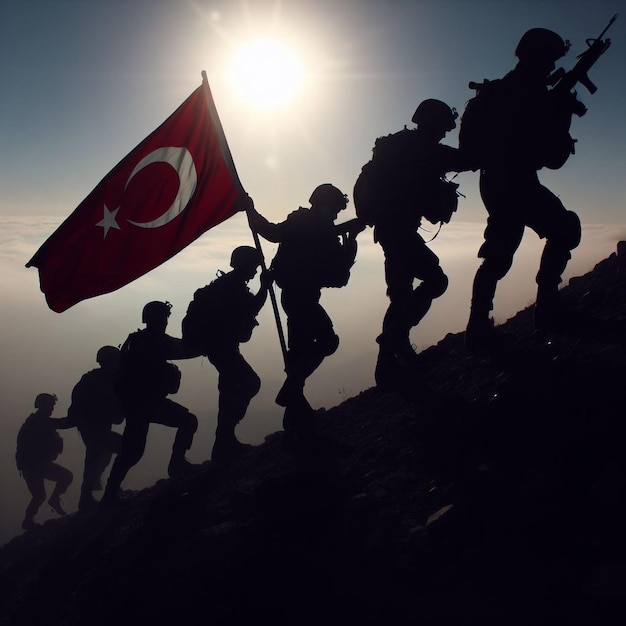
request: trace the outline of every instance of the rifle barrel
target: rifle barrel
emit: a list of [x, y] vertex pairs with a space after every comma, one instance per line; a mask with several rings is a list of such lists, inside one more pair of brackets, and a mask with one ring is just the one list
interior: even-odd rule
[[609, 21], [606, 27], [605, 28], [598, 37], [597, 39], [600, 40], [604, 35], [613, 23], [615, 22], [619, 15], [617, 12]]

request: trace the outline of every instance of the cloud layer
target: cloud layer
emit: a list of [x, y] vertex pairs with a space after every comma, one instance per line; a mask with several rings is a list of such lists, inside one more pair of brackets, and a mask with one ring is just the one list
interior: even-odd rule
[[[211, 281], [219, 269], [227, 271], [231, 251], [236, 245], [251, 244], [251, 237], [243, 218], [238, 216], [209, 232], [165, 265], [116, 292], [86, 301], [59, 315], [49, 310], [38, 286], [37, 270], [23, 266], [60, 222], [58, 218], [0, 218], [0, 264], [5, 292], [3, 302], [5, 325], [0, 341], [2, 407], [0, 417], [0, 491], [15, 495], [0, 528], [0, 543], [16, 533], [29, 496], [14, 464], [15, 440], [18, 428], [31, 410], [35, 394], [46, 390], [60, 396], [55, 415], [66, 415], [72, 389], [83, 373], [96, 367], [95, 353], [103, 345], [117, 345], [141, 325], [140, 312], [147, 300], [166, 299], [174, 304], [168, 332], [180, 337], [180, 323], [195, 289]], [[322, 302], [333, 320], [341, 342], [338, 352], [327, 360], [307, 383], [306, 393], [314, 407], [330, 407], [374, 384], [375, 342], [386, 306], [382, 253], [368, 229], [359, 238], [359, 255], [347, 288], [325, 290]], [[428, 316], [411, 336], [419, 351], [439, 341], [446, 333], [463, 331], [467, 316], [473, 276], [479, 262], [475, 255], [482, 239], [483, 224], [455, 222], [445, 227], [431, 245], [451, 281], [447, 293], [435, 302]], [[238, 430], [242, 440], [257, 443], [268, 434], [281, 428], [282, 413], [273, 401], [284, 375], [273, 312], [267, 302], [252, 340], [241, 349], [264, 383]], [[176, 399], [199, 416], [200, 428], [188, 457], [198, 463], [210, 456], [217, 409], [217, 377], [212, 365], [202, 358], [180, 363], [184, 381]], [[514, 267], [498, 289], [494, 314], [497, 321], [503, 321], [534, 301], [536, 273], [543, 243], [529, 230], [516, 257]], [[584, 273], [615, 250], [617, 240], [626, 239], [625, 226], [585, 225], [582, 244], [574, 253], [565, 278]], [[166, 465], [173, 434], [164, 427], [154, 426], [151, 431], [145, 458], [129, 475], [126, 488], [140, 488], [166, 475]], [[76, 507], [84, 450], [75, 431], [65, 431], [66, 447], [61, 462], [72, 469], [76, 479], [66, 498], [70, 511]], [[264, 241], [264, 251], [269, 261], [277, 247]]]

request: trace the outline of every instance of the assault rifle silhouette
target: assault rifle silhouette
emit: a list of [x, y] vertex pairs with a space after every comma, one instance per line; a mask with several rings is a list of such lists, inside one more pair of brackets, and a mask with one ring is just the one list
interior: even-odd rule
[[598, 89], [588, 76], [588, 72], [601, 56], [611, 46], [610, 38], [602, 39], [605, 34], [618, 17], [616, 13], [609, 21], [607, 25], [597, 38], [585, 40], [589, 48], [576, 57], [578, 59], [574, 67], [566, 72], [563, 68], [559, 68], [552, 73], [548, 80], [548, 84], [552, 87], [551, 91], [556, 95], [571, 98], [571, 112], [581, 118], [587, 111], [587, 107], [576, 98], [576, 93], [572, 91], [579, 82], [593, 95]]
[[[597, 38], [586, 40], [588, 48], [578, 56], [575, 66], [569, 72], [560, 67], [551, 73], [546, 82], [550, 88], [548, 92], [553, 99], [554, 107], [550, 132], [548, 136], [549, 141], [544, 142], [544, 152], [541, 160], [542, 166], [551, 169], [558, 169], [563, 166], [571, 154], [575, 153], [575, 141], [569, 133], [572, 118], [573, 114], [581, 117], [586, 114], [587, 108], [577, 97], [577, 93], [573, 90], [579, 82], [592, 94], [598, 90], [588, 76], [588, 72], [610, 45], [612, 40], [603, 37], [612, 24], [617, 20], [619, 14], [615, 14], [609, 21], [607, 25]], [[472, 110], [473, 104], [478, 101], [477, 97], [471, 99], [466, 106], [461, 125], [459, 140], [463, 141], [463, 123]], [[468, 88], [476, 90], [478, 95], [491, 82], [486, 78], [482, 83], [470, 82]], [[566, 41], [567, 48], [571, 45]]]

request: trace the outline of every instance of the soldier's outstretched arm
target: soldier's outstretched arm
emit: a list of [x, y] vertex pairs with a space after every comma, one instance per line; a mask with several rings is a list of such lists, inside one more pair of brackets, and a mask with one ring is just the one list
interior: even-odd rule
[[259, 312], [265, 303], [268, 294], [268, 290], [273, 281], [272, 269], [266, 269], [261, 273], [260, 280], [260, 289], [254, 297], [255, 316]]
[[251, 198], [250, 199], [250, 204], [247, 210], [248, 222], [251, 229], [269, 241], [277, 243], [282, 240], [281, 224], [275, 224], [269, 221], [257, 211]]
[[181, 339], [166, 335], [164, 339], [163, 350], [163, 357], [167, 360], [180, 360], [194, 358], [202, 355], [196, 349], [189, 346]]
[[441, 146], [446, 148], [444, 155], [444, 162], [442, 165], [445, 173], [450, 172], [461, 172], [473, 170], [475, 167], [470, 156], [463, 150], [445, 145], [447, 146]]
[[460, 172], [464, 172], [474, 170], [475, 166], [474, 161], [470, 156], [461, 151], [457, 150], [457, 153], [454, 166], [447, 171]]
[[336, 233], [343, 235], [347, 235], [356, 238], [356, 236], [366, 228], [365, 222], [358, 218], [354, 218], [340, 224], [335, 225]]
[[54, 428], [58, 430], [62, 430], [71, 428], [76, 427], [76, 422], [72, 419], [68, 417], [56, 418], [51, 417], [48, 418], [54, 427]]

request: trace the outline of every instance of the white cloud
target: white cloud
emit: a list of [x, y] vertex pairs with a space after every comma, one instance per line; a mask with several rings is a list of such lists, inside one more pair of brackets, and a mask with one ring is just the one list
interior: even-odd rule
[[[95, 353], [101, 345], [121, 343], [128, 334], [140, 326], [140, 310], [148, 300], [166, 299], [175, 304], [168, 332], [179, 337], [182, 318], [195, 289], [209, 282], [218, 269], [227, 270], [231, 250], [237, 245], [252, 243], [245, 221], [238, 217], [210, 231], [168, 263], [116, 292], [83, 302], [59, 315], [49, 310], [38, 287], [37, 271], [23, 266], [60, 221], [53, 218], [0, 218], [0, 267], [4, 287], [3, 310], [4, 327], [0, 340], [2, 414], [0, 418], [0, 456], [2, 460], [0, 492], [15, 493], [16, 508], [7, 512], [5, 528], [0, 528], [0, 542], [17, 531], [26, 500], [26, 489], [15, 469], [13, 458], [17, 429], [32, 407], [34, 396], [45, 389], [60, 396], [56, 414], [62, 417], [67, 409], [72, 388], [82, 374], [95, 366]], [[332, 406], [374, 384], [375, 342], [386, 307], [382, 252], [367, 230], [360, 237], [359, 255], [347, 288], [324, 290], [323, 300], [342, 342], [337, 353], [327, 359], [307, 383], [307, 393], [313, 406]], [[431, 244], [451, 282], [447, 293], [433, 304], [431, 311], [411, 336], [419, 350], [431, 346], [450, 332], [462, 331], [466, 322], [473, 275], [480, 261], [475, 256], [482, 239], [483, 224], [452, 222]], [[281, 410], [272, 402], [285, 374], [269, 301], [259, 317], [260, 326], [242, 350], [264, 382], [239, 430], [243, 441], [260, 442], [264, 436], [281, 428]], [[210, 455], [217, 408], [217, 375], [208, 361], [197, 359], [181, 363], [184, 381], [177, 399], [198, 415], [201, 425], [189, 458], [195, 461], [206, 460]], [[501, 322], [534, 300], [534, 280], [543, 243], [530, 231], [525, 237], [510, 274], [499, 284], [495, 316]], [[615, 250], [617, 240], [626, 239], [625, 226], [585, 225], [583, 239], [566, 271], [566, 278], [584, 273]], [[129, 475], [128, 485], [136, 489], [165, 475], [165, 460], [172, 438], [169, 429], [154, 427], [144, 460]], [[82, 468], [82, 445], [75, 434], [67, 432], [64, 459], [74, 472], [76, 479], [66, 500], [71, 511], [75, 507]], [[269, 262], [276, 246], [262, 242]]]

